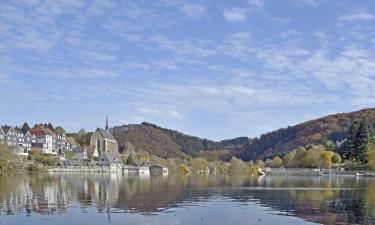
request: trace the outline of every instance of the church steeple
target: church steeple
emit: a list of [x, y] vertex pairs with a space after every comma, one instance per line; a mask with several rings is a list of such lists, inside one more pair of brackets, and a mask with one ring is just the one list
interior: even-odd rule
[[105, 129], [108, 130], [109, 129], [108, 122], [108, 116], [106, 114], [106, 122]]

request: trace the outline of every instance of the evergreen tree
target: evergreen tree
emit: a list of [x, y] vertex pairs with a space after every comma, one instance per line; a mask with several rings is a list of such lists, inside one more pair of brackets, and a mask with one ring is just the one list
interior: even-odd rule
[[372, 128], [369, 123], [369, 121], [364, 117], [360, 122], [355, 120], [351, 126], [350, 126], [346, 140], [344, 144], [344, 157], [351, 160], [359, 162], [364, 162], [366, 153], [370, 146], [374, 141], [374, 134]]
[[133, 157], [132, 154], [130, 154], [127, 159], [126, 163], [124, 164], [129, 165], [135, 165], [135, 162]]
[[365, 158], [365, 155], [370, 146], [370, 144], [372, 144], [374, 140], [374, 134], [372, 128], [369, 124], [369, 122], [367, 119], [363, 118], [361, 121], [357, 132], [355, 146], [355, 156], [357, 161], [363, 162]]
[[53, 125], [49, 122], [46, 127], [53, 131], [54, 131], [54, 129]]
[[348, 134], [347, 135], [346, 140], [344, 144], [344, 150], [343, 154], [344, 158], [348, 159], [352, 159], [354, 157], [355, 153], [355, 144], [357, 133], [359, 126], [359, 120], [358, 122], [357, 120], [353, 122], [349, 128]]
[[23, 133], [27, 133], [30, 129], [30, 128], [27, 122], [23, 122], [25, 123], [23, 124], [21, 129]]

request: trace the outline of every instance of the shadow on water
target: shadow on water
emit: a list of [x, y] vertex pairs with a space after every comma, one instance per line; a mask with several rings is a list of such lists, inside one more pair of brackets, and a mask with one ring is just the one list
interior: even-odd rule
[[[6, 215], [52, 215], [69, 214], [71, 209], [77, 208], [82, 213], [92, 213], [92, 209], [100, 214], [106, 214], [109, 222], [115, 214], [139, 214], [143, 216], [149, 216], [167, 213], [183, 208], [194, 207], [206, 203], [218, 204], [228, 202], [235, 202], [237, 207], [245, 207], [249, 205], [255, 205], [265, 211], [269, 211], [273, 214], [302, 218], [304, 221], [308, 221], [325, 224], [375, 224], [375, 180], [364, 178], [294, 177], [261, 177], [257, 178], [242, 176], [175, 176], [171, 175], [167, 177], [157, 176], [146, 177], [128, 176], [113, 174], [71, 174], [67, 173], [55, 174], [36, 173], [36, 174], [21, 174], [2, 176], [0, 180], [0, 220]], [[212, 206], [208, 204], [204, 207]]]

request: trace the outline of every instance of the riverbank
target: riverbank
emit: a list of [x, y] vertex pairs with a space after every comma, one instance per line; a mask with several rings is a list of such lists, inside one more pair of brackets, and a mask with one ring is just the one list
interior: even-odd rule
[[265, 168], [264, 171], [266, 175], [279, 176], [334, 176], [353, 177], [360, 176], [371, 177], [375, 177], [375, 172], [373, 171], [346, 171], [333, 169], [329, 169], [297, 168]]

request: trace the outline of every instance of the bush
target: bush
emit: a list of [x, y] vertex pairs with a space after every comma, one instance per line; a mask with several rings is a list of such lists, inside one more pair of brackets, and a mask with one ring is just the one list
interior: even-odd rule
[[190, 172], [190, 171], [187, 165], [183, 164], [181, 165], [180, 165], [179, 169], [179, 173], [184, 174], [189, 174]]
[[135, 162], [132, 154], [130, 154], [127, 159], [125, 164], [128, 165], [135, 165]]
[[342, 159], [340, 155], [338, 153], [334, 153], [336, 154], [332, 157], [332, 162], [335, 163], [341, 163]]
[[282, 159], [278, 156], [275, 157], [271, 160], [269, 164], [271, 165], [269, 166], [273, 168], [277, 168], [281, 167], [282, 163], [283, 163]]
[[26, 169], [28, 169], [26, 170], [32, 172], [37, 171], [42, 171], [43, 169], [43, 167], [33, 164], [29, 164], [31, 165], [28, 165]]
[[34, 158], [35, 161], [44, 165], [49, 166], [53, 166], [57, 165], [59, 160], [54, 156], [53, 155], [45, 154], [42, 153], [42, 154], [35, 155]]

